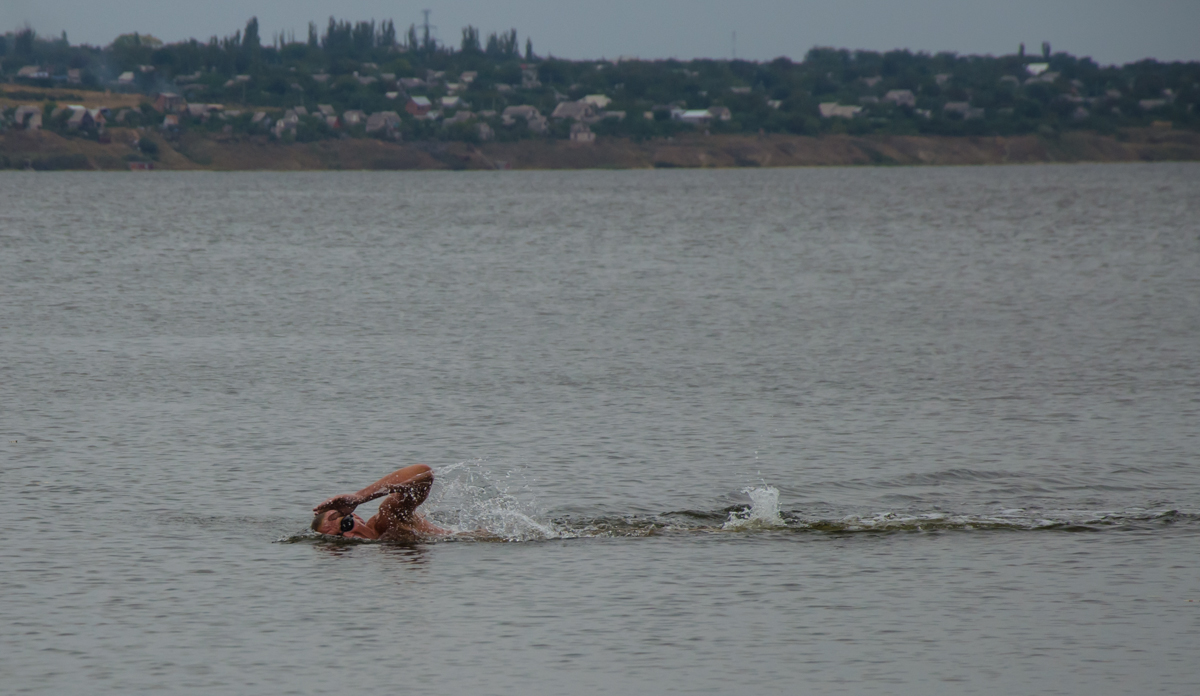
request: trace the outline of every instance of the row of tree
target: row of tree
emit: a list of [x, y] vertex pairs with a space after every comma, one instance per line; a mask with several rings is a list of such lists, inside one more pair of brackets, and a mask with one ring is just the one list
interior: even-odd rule
[[[197, 70], [233, 73], [253, 72], [299, 59], [310, 68], [329, 67], [341, 61], [380, 62], [397, 53], [427, 57], [454, 55], [455, 49], [436, 40], [428, 26], [410, 25], [406, 33], [399, 35], [393, 20], [352, 22], [331, 17], [323, 32], [310, 21], [306, 40], [300, 41], [293, 35], [277, 34], [266, 44], [261, 37], [257, 18], [250, 18], [244, 29], [225, 37], [211, 37], [206, 43], [194, 39], [166, 46], [154, 36], [135, 33], [121, 35], [108, 47], [70, 46], [64, 32], [61, 38], [40, 37], [29, 27], [0, 35], [0, 69], [9, 72], [26, 64], [44, 63], [54, 67], [89, 68], [102, 79], [147, 65], [166, 68], [169, 74], [184, 74]], [[490, 33], [482, 43], [478, 28], [467, 26], [463, 30], [458, 53], [497, 60], [518, 59], [534, 60], [532, 42], [527, 37], [522, 57], [516, 30]]]
[[[468, 70], [475, 78], [460, 95], [472, 110], [501, 111], [507, 105], [531, 104], [547, 115], [562, 101], [599, 93], [612, 98], [608, 110], [626, 114], [592, 126], [601, 133], [652, 138], [684, 128], [671, 120], [671, 109], [729, 108], [734, 118], [709, 124], [709, 129], [734, 132], [1006, 134], [1038, 132], [1048, 134], [1080, 128], [1108, 131], [1166, 120], [1178, 128], [1200, 129], [1200, 63], [1146, 61], [1108, 67], [1043, 46], [1039, 56], [1018, 52], [997, 57], [813, 48], [798, 62], [784, 57], [767, 62], [737, 60], [575, 61], [536, 56], [527, 38], [522, 49], [516, 30], [483, 35], [475, 26], [464, 27], [457, 47], [438, 43], [427, 28], [414, 25], [400, 33], [393, 22], [329, 20], [323, 30], [311, 23], [305, 38], [277, 34], [265, 42], [253, 17], [240, 32], [203, 42], [192, 40], [167, 45], [152, 36], [127, 33], [106, 47], [72, 46], [65, 37], [39, 37], [29, 28], [0, 37], [0, 73], [11, 78], [23, 65], [41, 65], [49, 76], [26, 81], [58, 86], [71, 69], [81, 87], [110, 88], [119, 74], [133, 73], [136, 88], [150, 95], [158, 91], [179, 91], [192, 101], [280, 108], [333, 104], [337, 110], [402, 110], [405, 89], [395, 81], [405, 77], [427, 78], [428, 85], [407, 88], [408, 93], [438, 99]], [[855, 118], [821, 118], [823, 102], [862, 107]], [[413, 127], [414, 135], [439, 131], [428, 123]], [[888, 97], [895, 90], [908, 90], [909, 99]]]

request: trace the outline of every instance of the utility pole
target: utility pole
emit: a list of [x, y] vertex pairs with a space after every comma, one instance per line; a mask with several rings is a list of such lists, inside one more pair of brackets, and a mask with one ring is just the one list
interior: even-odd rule
[[423, 9], [424, 21], [422, 26], [423, 30], [423, 49], [427, 51], [431, 51], [433, 47], [432, 45], [431, 30], [436, 30], [436, 26], [430, 25], [429, 18], [431, 11], [430, 9]]
[[736, 60], [736, 31], [733, 30], [731, 40], [731, 60]]

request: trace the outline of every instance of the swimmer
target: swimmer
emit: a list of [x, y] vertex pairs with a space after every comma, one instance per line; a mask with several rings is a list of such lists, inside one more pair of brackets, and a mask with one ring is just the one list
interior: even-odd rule
[[[431, 468], [423, 464], [417, 464], [395, 471], [356, 493], [334, 496], [312, 509], [315, 515], [310, 528], [321, 534], [357, 539], [408, 539], [418, 535], [439, 535], [451, 533], [428, 522], [416, 509], [428, 497], [434, 478]], [[376, 515], [365, 521], [353, 513], [356, 506], [387, 495]]]

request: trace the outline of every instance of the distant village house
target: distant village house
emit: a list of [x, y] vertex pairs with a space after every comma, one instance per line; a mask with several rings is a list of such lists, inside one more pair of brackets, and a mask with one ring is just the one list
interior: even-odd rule
[[166, 92], [158, 94], [153, 104], [153, 108], [161, 113], [175, 113], [183, 110], [187, 104], [185, 98], [175, 93]]
[[41, 107], [29, 105], [18, 106], [15, 111], [14, 118], [15, 124], [28, 130], [39, 130], [42, 126], [43, 110]]
[[836, 102], [827, 102], [818, 104], [819, 113], [822, 118], [853, 118], [862, 113], [863, 109], [861, 106], [856, 106], [842, 105]]
[[365, 129], [367, 133], [375, 133], [380, 131], [384, 131], [391, 137], [395, 137], [395, 131], [400, 126], [401, 118], [397, 112], [393, 111], [385, 111], [371, 114], [367, 119]]
[[430, 100], [426, 97], [422, 96], [410, 97], [405, 106], [405, 111], [418, 118], [426, 116], [432, 107]]
[[706, 124], [712, 119], [712, 114], [706, 109], [697, 109], [689, 110], [677, 109], [672, 112], [672, 117], [676, 120], [686, 123], [695, 125]]
[[596, 110], [593, 104], [583, 100], [577, 101], [567, 101], [559, 103], [551, 114], [551, 118], [558, 120], [565, 119], [572, 119], [576, 121], [582, 121], [595, 119], [596, 114]]
[[971, 107], [968, 102], [947, 102], [943, 107], [943, 112], [947, 114], [959, 114], [964, 120], [977, 119], [983, 118], [986, 111], [982, 108]]
[[714, 119], [721, 121], [730, 121], [732, 118], [732, 114], [729, 108], [722, 106], [714, 106], [707, 109]]
[[594, 143], [596, 136], [594, 132], [592, 132], [587, 124], [576, 122], [571, 125], [570, 132], [570, 142], [589, 144]]
[[907, 89], [889, 90], [883, 98], [883, 101], [892, 103], [898, 106], [912, 108], [916, 106], [916, 98], [913, 92]]
[[515, 124], [517, 119], [521, 118], [525, 119], [527, 127], [531, 131], [539, 134], [548, 132], [548, 119], [542, 116], [537, 108], [530, 105], [507, 106], [502, 113], [502, 123], [507, 126]]
[[17, 72], [16, 78], [27, 79], [50, 79], [49, 71], [37, 65], [30, 65], [20, 68]]

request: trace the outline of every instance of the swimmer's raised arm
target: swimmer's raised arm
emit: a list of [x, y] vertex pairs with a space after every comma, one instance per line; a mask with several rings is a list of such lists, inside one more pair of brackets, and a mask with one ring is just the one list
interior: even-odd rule
[[336, 496], [324, 501], [312, 509], [314, 513], [319, 514], [333, 509], [343, 516], [352, 513], [357, 506], [380, 497], [409, 489], [420, 484], [427, 484], [433, 480], [433, 474], [431, 468], [423, 464], [415, 464], [393, 472], [355, 493]]

